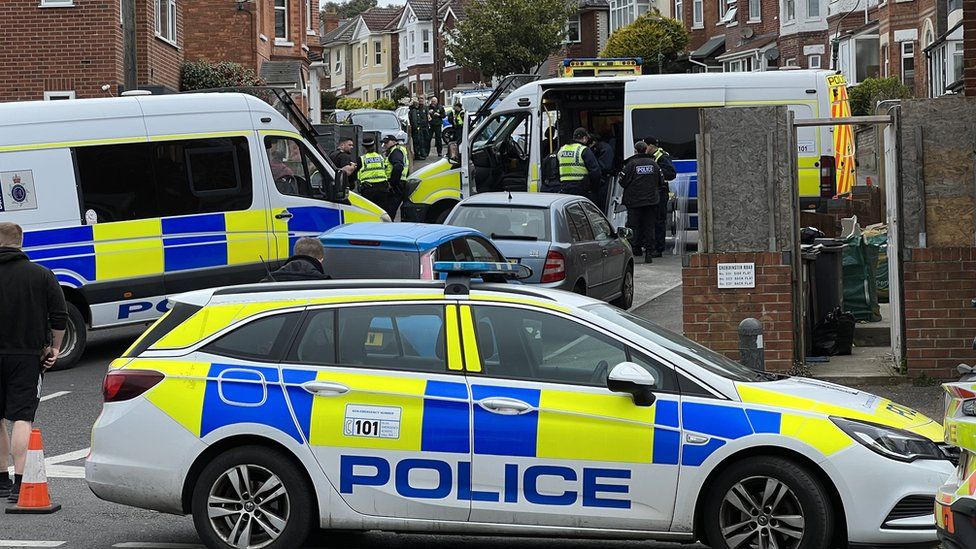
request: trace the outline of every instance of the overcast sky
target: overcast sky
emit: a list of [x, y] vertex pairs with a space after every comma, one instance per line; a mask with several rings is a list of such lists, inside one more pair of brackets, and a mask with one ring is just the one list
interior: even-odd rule
[[[383, 6], [398, 5], [402, 5], [404, 2], [404, 0], [378, 0], [378, 5]], [[320, 0], [320, 5], [324, 5], [327, 0]]]

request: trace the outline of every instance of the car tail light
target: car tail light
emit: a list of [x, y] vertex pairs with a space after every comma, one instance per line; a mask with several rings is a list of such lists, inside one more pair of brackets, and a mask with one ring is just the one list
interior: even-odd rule
[[420, 268], [420, 278], [423, 280], [435, 280], [435, 273], [433, 269], [433, 258], [435, 251], [432, 250], [421, 257]]
[[105, 402], [117, 402], [129, 400], [142, 394], [163, 380], [165, 376], [159, 372], [151, 370], [131, 370], [124, 369], [111, 371], [104, 377], [102, 393]]
[[558, 282], [566, 278], [565, 262], [565, 258], [560, 252], [554, 251], [549, 251], [546, 258], [540, 282], [543, 283]]

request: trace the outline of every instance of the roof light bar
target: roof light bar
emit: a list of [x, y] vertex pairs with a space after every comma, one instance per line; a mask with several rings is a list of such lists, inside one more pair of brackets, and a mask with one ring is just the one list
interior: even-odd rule
[[433, 267], [434, 271], [439, 272], [465, 274], [475, 275], [489, 273], [507, 274], [510, 273], [518, 273], [523, 266], [516, 263], [498, 262], [459, 262], [439, 261], [434, 263]]

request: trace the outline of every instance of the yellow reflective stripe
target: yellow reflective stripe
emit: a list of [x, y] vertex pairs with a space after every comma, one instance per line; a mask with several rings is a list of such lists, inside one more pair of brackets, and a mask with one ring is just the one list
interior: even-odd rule
[[825, 456], [831, 456], [853, 444], [853, 440], [827, 418], [814, 417], [796, 414], [782, 413], [780, 434], [803, 442], [816, 449]]
[[569, 314], [571, 314], [571, 309], [553, 302], [528, 298], [499, 295], [491, 295], [472, 293], [470, 298], [484, 301], [503, 302], [530, 305], [558, 311]]
[[300, 140], [304, 140], [297, 132], [281, 130], [258, 130], [259, 134], [263, 136], [270, 136], [289, 137], [294, 138]]
[[351, 223], [365, 221], [380, 221], [381, 216], [386, 213], [384, 210], [356, 193], [350, 191], [349, 196], [349, 202], [352, 209], [348, 206], [343, 205], [341, 208], [344, 223]]
[[725, 106], [725, 102], [719, 102], [713, 101], [711, 102], [698, 102], [676, 103], [666, 103], [640, 104], [628, 105], [624, 108], [628, 110], [643, 109], [676, 108], [677, 107], [720, 107]]
[[167, 349], [188, 347], [205, 338], [230, 325], [244, 305], [240, 303], [207, 306], [196, 312], [191, 317], [162, 337], [149, 348], [153, 349]]
[[216, 138], [227, 137], [246, 137], [251, 134], [251, 130], [232, 130], [230, 131], [211, 132], [201, 133], [173, 134], [149, 136], [148, 141], [153, 142], [186, 139]]
[[464, 344], [464, 355], [466, 370], [470, 372], [481, 372], [482, 369], [475, 330], [473, 323], [471, 308], [466, 304], [461, 307], [461, 321]]
[[458, 371], [463, 370], [463, 361], [460, 338], [458, 331], [458, 317], [457, 308], [454, 304], [446, 306], [445, 324], [445, 328], [447, 348], [448, 369]]
[[[172, 309], [168, 310], [145, 330], [126, 350], [122, 355], [124, 357], [132, 356], [130, 354], [140, 343], [152, 329], [165, 320], [171, 313]], [[125, 359], [116, 359], [112, 364], [116, 362]]]
[[98, 224], [92, 226], [95, 253], [96, 279], [100, 281], [111, 279], [132, 278], [141, 276], [162, 274], [164, 270], [164, 254], [161, 218], [146, 219]]
[[629, 396], [616, 394], [612, 395], [543, 389], [540, 394], [537, 445], [537, 457], [547, 459], [565, 459], [652, 464], [654, 442], [655, 407], [636, 407]]
[[145, 369], [159, 371], [167, 376], [146, 394], [146, 398], [174, 420], [196, 436], [200, 436], [205, 391], [211, 364], [207, 362], [152, 360], [134, 360], [126, 369]]

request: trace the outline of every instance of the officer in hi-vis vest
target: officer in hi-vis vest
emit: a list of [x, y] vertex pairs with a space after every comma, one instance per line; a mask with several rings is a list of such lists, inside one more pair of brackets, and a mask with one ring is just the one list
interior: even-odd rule
[[396, 214], [402, 203], [405, 192], [405, 184], [409, 171], [409, 159], [406, 147], [399, 143], [396, 137], [392, 135], [386, 135], [383, 139], [386, 155], [384, 167], [386, 177], [390, 187], [390, 196], [387, 204], [381, 204], [392, 219], [396, 219]]
[[584, 128], [577, 128], [573, 134], [574, 142], [566, 144], [558, 150], [557, 155], [559, 174], [559, 181], [547, 181], [543, 191], [586, 196], [594, 189], [598, 188], [602, 174], [600, 165], [594, 154], [587, 146], [589, 139], [589, 132]]
[[366, 152], [360, 159], [360, 168], [358, 173], [359, 189], [362, 196], [385, 210], [389, 207], [390, 195], [390, 187], [386, 169], [386, 158], [376, 150], [376, 142], [374, 138], [368, 136], [363, 139], [362, 144]]

